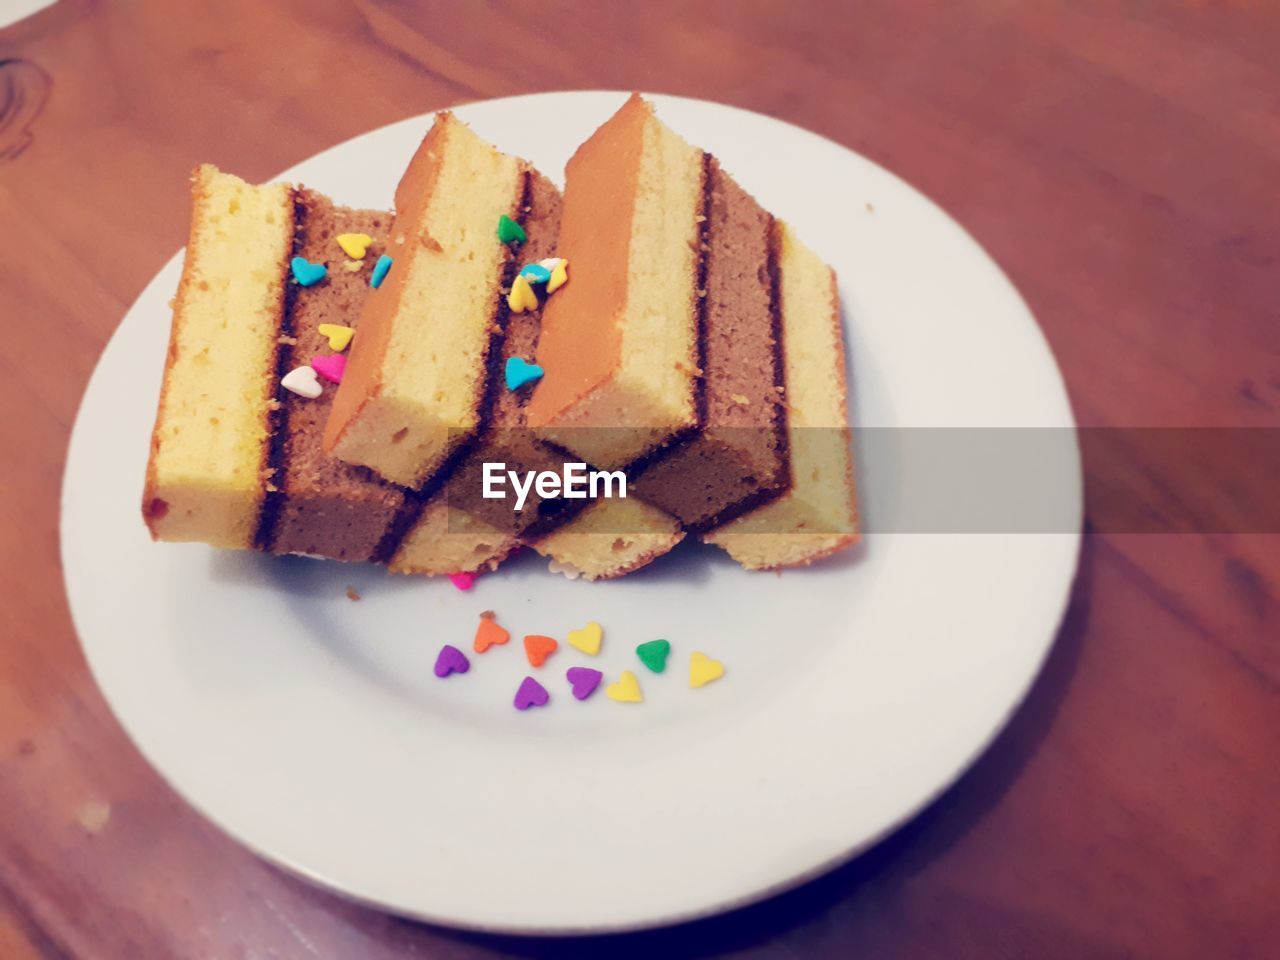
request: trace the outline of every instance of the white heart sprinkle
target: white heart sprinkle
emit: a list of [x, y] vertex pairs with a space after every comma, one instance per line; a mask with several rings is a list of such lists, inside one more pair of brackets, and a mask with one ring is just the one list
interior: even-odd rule
[[316, 372], [310, 365], [298, 367], [292, 370], [281, 379], [281, 386], [297, 395], [309, 399], [318, 398], [322, 392], [322, 387], [318, 380]]
[[549, 271], [554, 271], [561, 262], [563, 258], [553, 257], [539, 261], [539, 265], [545, 268]]

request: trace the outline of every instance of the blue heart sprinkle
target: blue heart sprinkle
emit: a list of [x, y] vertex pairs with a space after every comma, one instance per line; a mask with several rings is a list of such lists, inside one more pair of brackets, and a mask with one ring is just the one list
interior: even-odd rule
[[373, 269], [370, 282], [372, 287], [376, 289], [380, 286], [387, 275], [393, 263], [393, 259], [390, 255], [383, 254], [378, 258]]
[[531, 284], [536, 284], [545, 283], [550, 280], [551, 272], [545, 267], [537, 263], [532, 263], [525, 266], [521, 269], [520, 274]]
[[544, 370], [538, 365], [529, 363], [519, 357], [509, 357], [506, 363], [505, 370], [505, 381], [508, 389], [514, 391], [527, 384], [538, 380], [544, 376]]
[[323, 264], [310, 262], [301, 256], [292, 258], [291, 263], [291, 270], [294, 278], [302, 287], [309, 287], [323, 280], [327, 275], [327, 267]]

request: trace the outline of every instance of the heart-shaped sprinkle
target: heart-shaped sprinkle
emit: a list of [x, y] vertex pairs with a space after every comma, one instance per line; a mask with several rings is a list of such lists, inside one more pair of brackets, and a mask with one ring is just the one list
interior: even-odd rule
[[606, 687], [606, 694], [609, 698], [618, 702], [631, 703], [643, 702], [643, 695], [636, 675], [630, 671], [623, 671], [619, 679]]
[[514, 391], [529, 383], [534, 382], [542, 378], [544, 374], [543, 368], [536, 364], [529, 363], [522, 358], [513, 356], [507, 359], [504, 372], [507, 389]]
[[526, 239], [526, 234], [523, 228], [506, 214], [500, 216], [497, 229], [498, 238], [501, 243], [508, 244], [514, 242], [519, 242], [523, 243]]
[[393, 258], [383, 253], [378, 259], [375, 264], [371, 275], [370, 282], [371, 286], [376, 289], [381, 286], [389, 271], [393, 263]]
[[572, 696], [581, 701], [587, 699], [597, 688], [603, 677], [602, 672], [593, 668], [583, 667], [572, 667], [567, 670], [566, 677], [572, 688]]
[[463, 674], [469, 670], [470, 662], [463, 652], [452, 645], [446, 644], [441, 649], [437, 657], [434, 667], [434, 673], [439, 678], [444, 678], [454, 673]]
[[354, 260], [360, 260], [364, 258], [368, 247], [374, 240], [370, 235], [362, 233], [347, 233], [336, 236], [336, 241], [343, 251]]
[[554, 638], [540, 635], [526, 635], [524, 639], [524, 645], [529, 663], [536, 668], [542, 667], [546, 660], [558, 647], [558, 643]]
[[670, 644], [665, 638], [639, 644], [636, 648], [636, 654], [643, 664], [654, 673], [664, 673], [667, 659], [670, 652]]
[[537, 680], [527, 675], [522, 681], [515, 695], [513, 703], [516, 709], [523, 711], [533, 707], [545, 706], [549, 700], [549, 693]]
[[550, 278], [551, 274], [551, 270], [539, 263], [532, 263], [524, 266], [520, 271], [519, 276], [523, 277], [531, 284], [539, 284], [546, 283]]
[[322, 392], [322, 387], [317, 378], [316, 371], [309, 366], [295, 368], [287, 373], [281, 380], [281, 384], [284, 388], [297, 395], [309, 399], [318, 398]]
[[299, 255], [291, 259], [291, 271], [295, 280], [303, 287], [309, 287], [323, 280], [327, 275], [327, 267], [323, 264], [310, 262]]
[[509, 632], [496, 623], [495, 614], [491, 611], [485, 611], [480, 616], [480, 622], [474, 638], [473, 649], [478, 653], [485, 653], [491, 646], [506, 644], [510, 638]]
[[455, 588], [462, 591], [468, 591], [473, 587], [476, 577], [474, 573], [465, 573], [459, 573], [449, 574], [448, 578]]
[[723, 663], [696, 651], [691, 654], [689, 680], [691, 688], [699, 688], [725, 675], [725, 668]]
[[319, 325], [317, 329], [319, 334], [327, 338], [330, 349], [337, 353], [341, 353], [350, 344], [355, 332], [353, 328], [341, 325], [324, 323]]
[[549, 295], [553, 293], [567, 282], [567, 260], [561, 258], [556, 266], [552, 269], [545, 292]]
[[336, 384], [342, 382], [347, 361], [345, 355], [339, 354], [331, 355], [316, 355], [311, 360], [311, 366], [319, 375]]
[[567, 642], [575, 648], [588, 655], [593, 656], [597, 655], [601, 648], [603, 633], [602, 627], [594, 620], [581, 629], [569, 631], [567, 635]]
[[562, 261], [562, 258], [556, 257], [551, 257], [538, 261], [539, 265], [546, 269], [549, 273], [554, 270]]
[[517, 314], [530, 310], [538, 309], [538, 299], [529, 282], [523, 275], [518, 275], [513, 283], [512, 288], [507, 300], [510, 311]]

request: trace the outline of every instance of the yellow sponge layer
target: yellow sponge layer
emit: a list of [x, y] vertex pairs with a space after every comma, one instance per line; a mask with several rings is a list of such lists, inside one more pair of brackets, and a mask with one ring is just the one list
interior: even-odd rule
[[780, 283], [791, 481], [790, 490], [778, 499], [703, 536], [705, 541], [720, 546], [747, 569], [765, 569], [807, 564], [853, 544], [859, 538], [844, 367], [844, 347], [834, 273], [811, 251], [798, 241], [790, 228], [780, 223]]
[[678, 522], [666, 513], [633, 498], [597, 500], [566, 524], [544, 537], [529, 544], [536, 552], [557, 562], [567, 573], [580, 575], [586, 580], [609, 579], [630, 573], [673, 549], [685, 536]]
[[389, 564], [390, 570], [397, 573], [440, 575], [494, 569], [518, 546], [518, 542], [510, 533], [502, 531], [462, 510], [450, 510], [446, 497], [438, 497], [429, 502], [416, 524], [402, 542]]
[[500, 216], [519, 218], [527, 168], [521, 161], [501, 153], [449, 114], [441, 114], [402, 182], [397, 195], [397, 215], [387, 250], [394, 263], [384, 285], [369, 299], [326, 433], [326, 449], [341, 460], [370, 467], [386, 479], [416, 489], [433, 476], [453, 449], [478, 427], [491, 338], [500, 295], [500, 280], [507, 253], [496, 232]]
[[147, 473], [143, 512], [154, 539], [201, 542], [228, 548], [251, 548], [265, 491], [271, 407], [274, 402], [276, 359], [284, 301], [284, 282], [293, 239], [293, 189], [286, 185], [254, 186], [205, 164], [193, 174], [193, 215], [182, 280], [176, 297], [167, 362]]

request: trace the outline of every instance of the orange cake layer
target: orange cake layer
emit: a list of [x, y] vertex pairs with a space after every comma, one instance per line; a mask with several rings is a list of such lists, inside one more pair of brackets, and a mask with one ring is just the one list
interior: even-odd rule
[[367, 466], [392, 482], [417, 490], [428, 484], [479, 428], [490, 356], [501, 334], [500, 286], [512, 251], [498, 239], [499, 217], [519, 218], [528, 180], [526, 163], [498, 152], [448, 113], [441, 113], [411, 162], [396, 192], [396, 214], [387, 249], [394, 262], [381, 287], [368, 299], [360, 321], [361, 336], [356, 340], [324, 434], [324, 450], [347, 462]]
[[546, 305], [537, 359], [546, 372], [527, 407], [527, 422], [535, 432], [603, 469], [621, 468], [701, 427], [700, 304], [701, 237], [706, 207], [706, 158], [659, 121], [648, 103], [635, 95], [574, 154], [567, 167], [563, 218], [557, 254], [569, 260], [572, 281]]
[[703, 536], [705, 541], [720, 546], [749, 570], [804, 565], [854, 544], [859, 536], [847, 402], [844, 343], [835, 275], [816, 254], [799, 242], [790, 228], [779, 222], [779, 267], [791, 486], [781, 497]]
[[193, 173], [192, 219], [182, 278], [176, 297], [162, 390], [152, 439], [143, 500], [143, 515], [154, 539], [203, 542], [219, 547], [246, 548], [253, 546], [266, 485], [274, 411], [278, 339], [285, 301], [285, 276], [293, 235], [293, 189], [286, 185], [252, 186], [207, 164]]

